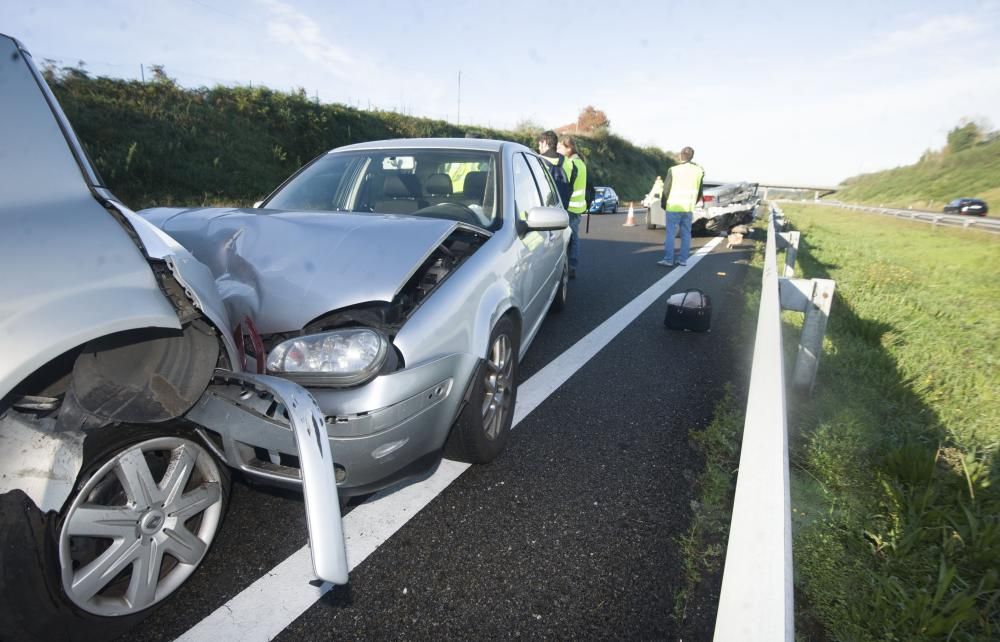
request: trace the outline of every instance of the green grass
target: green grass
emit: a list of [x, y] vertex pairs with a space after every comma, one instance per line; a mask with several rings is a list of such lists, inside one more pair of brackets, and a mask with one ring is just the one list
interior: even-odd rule
[[692, 503], [692, 516], [690, 529], [676, 540], [680, 548], [684, 573], [684, 586], [674, 597], [673, 620], [682, 629], [689, 617], [688, 606], [696, 592], [706, 590], [704, 583], [707, 578], [721, 575], [731, 514], [732, 498], [734, 490], [734, 472], [739, 455], [744, 414], [731, 389], [727, 389], [716, 409], [712, 423], [703, 430], [690, 432], [691, 438], [704, 454], [706, 463], [696, 482], [695, 494], [698, 499]]
[[[835, 209], [788, 205], [783, 207], [793, 225], [802, 232], [796, 275], [838, 280], [814, 394], [790, 397], [789, 424], [796, 601], [796, 635], [798, 640], [994, 640], [1000, 638], [1000, 472], [995, 462], [1000, 434], [1000, 410], [997, 360], [1000, 355], [1000, 252], [1000, 239], [981, 232], [945, 229]], [[743, 410], [728, 393], [710, 426], [692, 437], [705, 454], [706, 466], [698, 480], [691, 529], [678, 539], [684, 557], [685, 587], [675, 596], [674, 619], [682, 624], [693, 596], [708, 590], [721, 574], [742, 430]], [[752, 341], [755, 326], [763, 243], [758, 245], [746, 283], [743, 342]], [[783, 313], [786, 372], [790, 373], [803, 315]]]
[[912, 165], [855, 177], [846, 180], [840, 190], [830, 197], [843, 201], [906, 208], [939, 210], [948, 202], [957, 197], [976, 197], [984, 199], [994, 208], [1000, 207], [1000, 137], [990, 142], [981, 144], [957, 153], [928, 153], [918, 162]]
[[792, 401], [793, 526], [800, 636], [816, 639], [857, 640], [985, 640], [1000, 637], [1000, 488], [995, 458], [1000, 438], [1000, 370], [997, 362], [1000, 355], [1000, 239], [984, 233], [949, 230], [834, 209], [787, 205], [784, 212], [804, 236], [798, 257], [799, 275], [836, 279], [837, 288], [814, 395]]

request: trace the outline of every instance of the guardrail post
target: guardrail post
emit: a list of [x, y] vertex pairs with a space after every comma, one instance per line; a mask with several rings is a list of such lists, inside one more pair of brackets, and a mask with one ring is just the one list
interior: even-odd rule
[[836, 284], [835, 280], [825, 279], [810, 279], [813, 285], [809, 303], [806, 307], [804, 323], [798, 348], [792, 380], [793, 387], [805, 390], [812, 391], [814, 385], [824, 338]]
[[794, 277], [794, 268], [797, 251], [800, 239], [800, 232], [794, 231], [778, 234], [782, 241], [782, 245], [785, 250], [785, 262], [784, 277], [789, 278]]

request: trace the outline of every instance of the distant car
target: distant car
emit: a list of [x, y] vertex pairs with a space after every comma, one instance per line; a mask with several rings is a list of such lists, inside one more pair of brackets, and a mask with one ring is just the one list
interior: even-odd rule
[[[305, 385], [323, 410], [324, 429], [335, 451], [338, 487], [343, 497], [370, 493], [402, 479], [422, 475], [437, 465], [443, 455], [474, 463], [490, 461], [500, 453], [509, 436], [516, 398], [517, 366], [550, 309], [562, 308], [568, 288], [568, 219], [544, 160], [520, 144], [480, 139], [413, 139], [369, 142], [325, 152], [285, 182], [255, 209], [150, 209], [139, 213], [175, 238], [214, 272], [230, 314], [251, 319], [260, 336], [252, 352], [269, 374]], [[242, 471], [266, 483], [297, 485], [300, 475], [292, 451], [275, 445], [279, 458], [251, 449], [235, 449]]]
[[604, 186], [594, 187], [595, 197], [589, 210], [590, 213], [615, 213], [619, 205], [619, 198], [613, 188]]
[[943, 209], [944, 213], [965, 214], [972, 215], [985, 216], [988, 212], [988, 206], [983, 200], [972, 198], [958, 198], [947, 204]]

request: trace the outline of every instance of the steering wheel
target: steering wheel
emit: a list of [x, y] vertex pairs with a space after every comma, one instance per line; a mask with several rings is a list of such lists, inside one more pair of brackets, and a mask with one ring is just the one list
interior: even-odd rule
[[438, 215], [442, 218], [478, 225], [482, 224], [479, 216], [471, 208], [464, 204], [450, 201], [446, 201], [437, 203], [420, 211], [431, 213]]

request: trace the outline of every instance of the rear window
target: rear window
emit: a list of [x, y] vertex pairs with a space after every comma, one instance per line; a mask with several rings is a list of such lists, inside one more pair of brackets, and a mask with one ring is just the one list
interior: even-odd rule
[[427, 149], [398, 149], [333, 152], [317, 160], [282, 187], [265, 202], [264, 207], [285, 210], [341, 211], [407, 215], [454, 220], [494, 230], [500, 225], [496, 202], [497, 162], [495, 154], [483, 151]]

